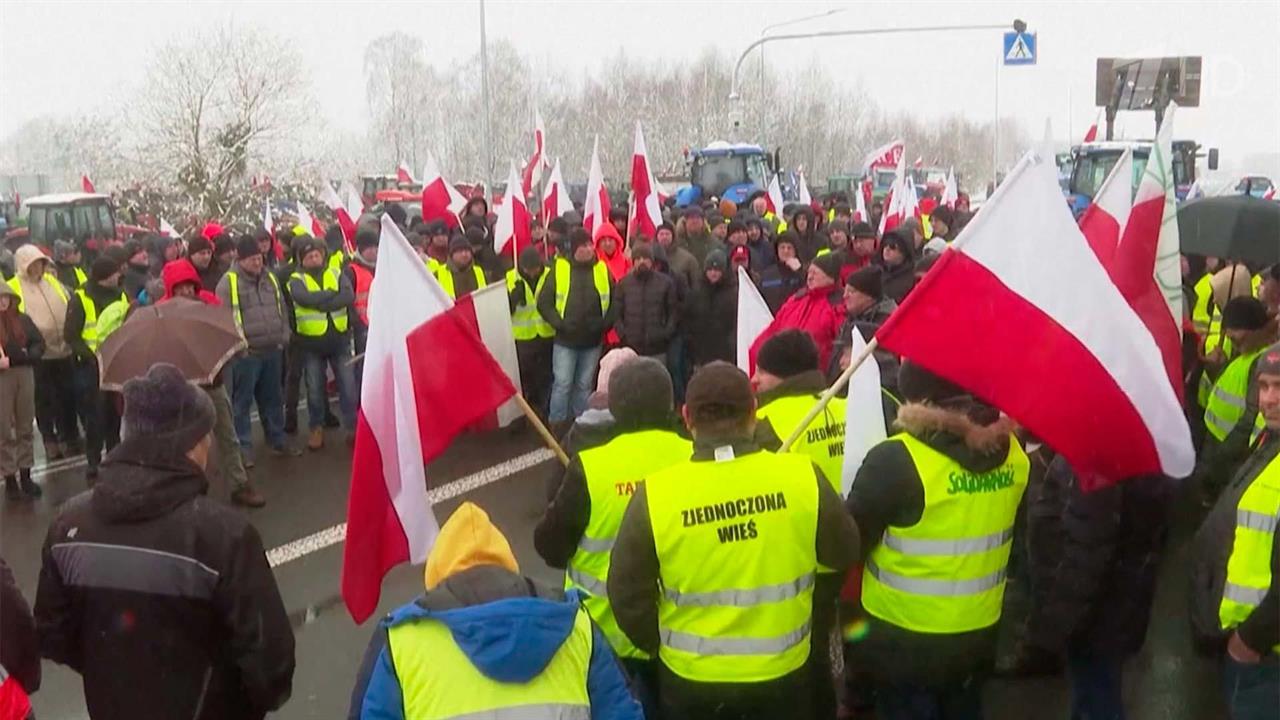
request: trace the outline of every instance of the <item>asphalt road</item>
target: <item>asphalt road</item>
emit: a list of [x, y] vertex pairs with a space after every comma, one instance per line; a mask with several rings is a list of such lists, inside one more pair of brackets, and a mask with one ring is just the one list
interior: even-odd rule
[[[350, 455], [337, 432], [331, 432], [328, 448], [296, 459], [261, 458], [251, 474], [269, 502], [265, 509], [249, 511], [277, 565], [276, 577], [296, 630], [298, 663], [292, 700], [273, 717], [284, 719], [343, 717], [354, 678], [373, 623], [355, 626], [337, 597], [342, 544], [333, 542], [333, 527], [344, 520]], [[427, 471], [430, 485], [437, 493], [437, 515], [444, 519], [464, 498], [483, 506], [509, 538], [524, 573], [555, 584], [562, 576], [542, 563], [532, 547], [532, 529], [543, 511], [545, 478], [556, 469], [531, 433], [498, 432], [463, 437]], [[1166, 558], [1146, 649], [1127, 667], [1126, 695], [1132, 720], [1212, 720], [1223, 717], [1213, 666], [1191, 654], [1185, 617], [1185, 532], [1180, 532]], [[59, 504], [85, 488], [82, 468], [63, 465], [44, 474], [45, 498], [33, 504], [5, 504], [0, 512], [0, 550], [14, 571], [24, 595], [33, 602], [39, 567], [39, 549], [48, 525]], [[1062, 677], [1039, 680], [991, 683], [987, 691], [988, 719], [1068, 718], [1069, 693]], [[33, 699], [40, 720], [78, 720], [86, 717], [79, 677], [63, 667], [45, 662], [43, 688]], [[379, 616], [422, 592], [421, 567], [401, 567], [391, 572], [384, 584]]]

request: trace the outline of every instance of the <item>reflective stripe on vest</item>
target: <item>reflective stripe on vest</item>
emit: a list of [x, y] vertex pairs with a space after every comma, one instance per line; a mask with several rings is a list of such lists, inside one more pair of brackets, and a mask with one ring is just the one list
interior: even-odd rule
[[[518, 341], [526, 341], [538, 338], [553, 338], [555, 333], [551, 325], [544, 320], [538, 311], [536, 299], [544, 286], [548, 273], [544, 269], [537, 281], [535, 288], [530, 288], [528, 282], [524, 280], [525, 292], [525, 301], [523, 305], [519, 305], [512, 311], [511, 318], [514, 338]], [[508, 293], [514, 291], [517, 281], [524, 281], [517, 269], [507, 272], [505, 277]]]
[[[1271, 572], [1272, 553], [1276, 529], [1280, 522], [1280, 458], [1272, 460], [1250, 483], [1241, 496], [1237, 506], [1235, 530], [1230, 555], [1228, 559], [1223, 594], [1219, 607], [1219, 619], [1222, 629], [1228, 631], [1242, 624], [1259, 605], [1274, 581]], [[1279, 644], [1272, 651], [1280, 652]]]
[[[306, 337], [322, 337], [326, 334], [331, 320], [336, 331], [340, 333], [346, 332], [348, 325], [347, 309], [334, 312], [326, 312], [301, 305], [294, 299], [294, 314], [297, 334]], [[295, 272], [290, 279], [301, 279], [309, 291], [316, 292], [322, 289], [337, 292], [340, 287], [338, 271], [328, 269], [322, 274], [323, 287], [308, 273]]]
[[[240, 330], [243, 337], [243, 317], [238, 289], [238, 271], [232, 270], [225, 275], [228, 279], [231, 308], [236, 326]], [[276, 303], [279, 314], [283, 317], [284, 313], [281, 299], [282, 295], [277, 277], [268, 270], [262, 270], [270, 279], [276, 293]]]
[[923, 485], [925, 505], [919, 521], [911, 527], [889, 527], [866, 561], [863, 577], [863, 604], [869, 614], [901, 628], [924, 633], [961, 633], [990, 627], [999, 621], [1015, 514], [1028, 480], [1029, 459], [1013, 437], [1004, 463], [986, 473], [975, 473], [905, 432], [885, 442], [901, 442], [911, 457]]
[[[456, 299], [453, 271], [446, 265], [441, 265], [436, 274], [440, 284], [449, 297]], [[475, 275], [477, 289], [485, 287], [486, 283], [485, 277], [482, 269], [473, 263], [471, 269]]]
[[[81, 302], [85, 317], [81, 337], [91, 351], [96, 352], [104, 337], [99, 337], [98, 324], [99, 313], [93, 301], [82, 288], [74, 292]], [[104, 310], [104, 314], [113, 305], [119, 302], [127, 302], [122, 291], [119, 298], [108, 305]]]
[[1259, 349], [1231, 361], [1214, 384], [1205, 407], [1204, 420], [1208, 432], [1219, 441], [1223, 441], [1245, 414], [1249, 381], [1254, 362], [1263, 349]]
[[435, 618], [419, 618], [391, 626], [387, 632], [389, 650], [402, 693], [404, 717], [417, 720], [478, 719], [588, 720], [591, 716], [587, 680], [592, 650], [592, 624], [586, 612], [580, 609], [576, 614], [573, 630], [540, 674], [526, 682], [500, 682], [484, 675], [458, 646], [446, 625]]
[[369, 293], [374, 276], [373, 272], [354, 260], [351, 265], [355, 283], [354, 291], [355, 295], [353, 306], [364, 325], [369, 325], [368, 310]]
[[[820, 468], [837, 493], [841, 495], [845, 440], [846, 400], [833, 397], [825, 411], [813, 420], [794, 444], [790, 452], [807, 456]], [[816, 401], [817, 395], [801, 395], [775, 398], [757, 410], [757, 415], [762, 420], [767, 419], [779, 437], [786, 438], [795, 430]]]
[[[56, 277], [51, 273], [45, 273], [42, 279], [52, 287], [56, 295], [65, 303], [69, 302], [69, 298], [67, 290]], [[22, 283], [17, 275], [7, 281], [7, 283], [15, 292], [20, 302], [23, 300], [23, 294]]]
[[618, 655], [622, 657], [648, 659], [648, 655], [636, 647], [618, 626], [607, 596], [607, 584], [610, 555], [618, 529], [635, 488], [654, 472], [689, 459], [692, 454], [692, 444], [672, 431], [648, 430], [620, 435], [604, 445], [584, 450], [579, 454], [590, 502], [590, 517], [576, 551], [567, 566], [566, 588], [579, 587], [585, 594], [583, 603]]
[[[570, 261], [558, 257], [555, 262], [555, 306], [558, 314], [563, 318], [570, 289], [572, 274]], [[600, 299], [601, 313], [602, 317], [606, 314], [611, 301], [610, 294], [608, 269], [603, 262], [597, 261], [593, 267], [593, 282]]]
[[813, 585], [817, 565], [815, 545], [817, 522], [818, 488], [812, 462], [804, 455], [759, 452], [727, 460], [684, 462], [649, 475], [645, 488], [663, 592], [658, 599], [659, 655], [664, 665], [682, 678], [702, 682], [758, 682], [778, 678], [803, 666], [809, 656]]

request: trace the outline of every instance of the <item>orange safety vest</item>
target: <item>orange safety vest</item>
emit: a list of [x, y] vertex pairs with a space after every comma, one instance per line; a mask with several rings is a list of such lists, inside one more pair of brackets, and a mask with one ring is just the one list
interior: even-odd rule
[[368, 315], [368, 303], [370, 290], [374, 277], [373, 272], [357, 263], [353, 262], [350, 265], [354, 275], [355, 295], [353, 306], [364, 325], [368, 326], [369, 322]]

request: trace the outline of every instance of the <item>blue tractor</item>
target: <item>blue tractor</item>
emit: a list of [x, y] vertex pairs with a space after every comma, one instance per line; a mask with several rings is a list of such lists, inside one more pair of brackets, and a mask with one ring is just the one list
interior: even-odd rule
[[778, 159], [776, 151], [772, 156], [757, 144], [732, 144], [722, 141], [715, 141], [703, 148], [690, 151], [688, 155], [690, 185], [677, 191], [676, 202], [678, 207], [699, 203], [711, 197], [730, 200], [741, 205], [755, 191], [765, 189], [778, 166]]
[[[1153, 142], [1146, 140], [1125, 140], [1092, 142], [1073, 147], [1069, 165], [1070, 178], [1065, 191], [1074, 214], [1080, 216], [1092, 202], [1093, 197], [1120, 158], [1125, 149], [1133, 149], [1133, 187], [1135, 191], [1143, 175]], [[1197, 178], [1197, 160], [1201, 146], [1194, 141], [1176, 140], [1172, 143], [1172, 167], [1177, 197], [1181, 202]], [[1212, 171], [1218, 168], [1218, 152], [1215, 147], [1208, 152], [1208, 166]]]

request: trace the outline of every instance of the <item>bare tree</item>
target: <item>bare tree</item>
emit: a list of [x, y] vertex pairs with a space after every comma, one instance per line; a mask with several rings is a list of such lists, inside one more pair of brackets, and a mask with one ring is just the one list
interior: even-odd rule
[[414, 167], [425, 161], [426, 130], [438, 119], [438, 106], [433, 102], [439, 95], [434, 70], [427, 64], [425, 46], [422, 40], [402, 32], [394, 32], [374, 39], [366, 46], [363, 62], [366, 85], [366, 97], [372, 121], [372, 136], [380, 140], [385, 150], [379, 154], [393, 164], [406, 159]]

